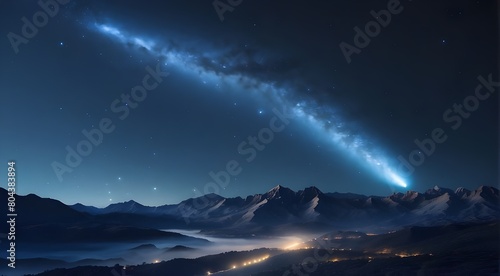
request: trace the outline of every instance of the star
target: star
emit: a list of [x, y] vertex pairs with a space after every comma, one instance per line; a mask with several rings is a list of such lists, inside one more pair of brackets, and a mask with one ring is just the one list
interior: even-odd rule
[[60, 46], [64, 46], [64, 42], [59, 42], [59, 44]]

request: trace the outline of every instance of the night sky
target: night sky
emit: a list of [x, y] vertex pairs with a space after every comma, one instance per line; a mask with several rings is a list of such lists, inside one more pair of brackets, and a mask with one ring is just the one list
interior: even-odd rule
[[[16, 160], [19, 195], [32, 193], [66, 202], [102, 206], [132, 199], [146, 205], [174, 203], [209, 192], [229, 197], [262, 193], [279, 184], [297, 190], [314, 185], [325, 192], [351, 192], [372, 195], [386, 195], [396, 191], [416, 190], [423, 191], [434, 186], [475, 188], [481, 185], [498, 186], [498, 86], [498, 10], [495, 1], [318, 1], [96, 1], [61, 1], [47, 9], [51, 16], [35, 1], [0, 1], [2, 35], [0, 75], [1, 98], [0, 127], [1, 184], [6, 187], [7, 161]], [[27, 26], [23, 36], [24, 16], [31, 23], [36, 13], [39, 26], [35, 34]], [[78, 144], [85, 156], [67, 161], [68, 148], [77, 151]], [[213, 181], [210, 172], [220, 173], [221, 181], [228, 174], [230, 179], [221, 184], [206, 184]], [[413, 150], [413, 172], [401, 165], [398, 155], [408, 161]], [[418, 149], [414, 139], [429, 142], [426, 149]], [[372, 37], [363, 40], [367, 23]], [[94, 133], [92, 142], [81, 131]]]

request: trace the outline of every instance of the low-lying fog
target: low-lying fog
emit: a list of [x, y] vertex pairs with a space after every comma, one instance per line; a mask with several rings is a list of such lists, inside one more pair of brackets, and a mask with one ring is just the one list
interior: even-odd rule
[[[61, 260], [69, 262], [73, 262], [85, 259], [102, 259], [122, 258], [127, 262], [120, 262], [120, 264], [142, 264], [143, 262], [150, 263], [165, 261], [175, 258], [193, 258], [230, 251], [241, 251], [250, 250], [258, 248], [285, 248], [294, 244], [312, 239], [316, 236], [287, 236], [263, 239], [257, 238], [248, 239], [236, 238], [224, 238], [212, 237], [200, 234], [198, 230], [168, 229], [163, 229], [162, 231], [176, 232], [184, 235], [209, 240], [209, 243], [204, 242], [179, 240], [159, 241], [151, 241], [143, 243], [121, 243], [67, 244], [60, 248], [54, 247], [48, 248], [45, 246], [25, 248], [23, 251], [23, 258], [45, 258]], [[176, 246], [183, 246], [189, 248], [180, 248], [170, 249]], [[151, 244], [155, 246], [143, 246], [145, 244]]]
[[220, 253], [230, 251], [241, 251], [250, 250], [258, 248], [277, 248], [282, 249], [299, 242], [304, 242], [313, 238], [317, 237], [316, 235], [286, 236], [270, 238], [254, 238], [250, 239], [236, 238], [225, 238], [213, 237], [201, 234], [199, 230], [169, 229], [161, 229], [164, 231], [174, 232], [193, 237], [209, 240], [211, 243], [204, 246], [198, 250], [201, 252], [193, 252], [194, 258], [206, 255]]

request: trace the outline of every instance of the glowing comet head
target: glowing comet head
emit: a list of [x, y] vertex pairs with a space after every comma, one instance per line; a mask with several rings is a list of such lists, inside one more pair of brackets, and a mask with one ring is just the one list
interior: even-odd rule
[[387, 177], [388, 175], [389, 180], [393, 183], [398, 185], [404, 188], [406, 188], [408, 186], [404, 179], [403, 179], [399, 176], [393, 172], [391, 171], [389, 171]]
[[400, 176], [394, 172], [393, 167], [382, 152], [378, 151], [369, 141], [353, 131], [347, 130], [344, 122], [329, 109], [323, 109], [313, 108], [319, 106], [315, 103], [302, 101], [294, 105], [293, 110], [293, 114], [300, 118], [304, 119], [308, 121], [308, 125], [314, 128], [329, 141], [345, 152], [345, 153], [364, 165], [376, 175], [391, 184], [394, 184], [404, 188], [408, 186], [405, 180]]

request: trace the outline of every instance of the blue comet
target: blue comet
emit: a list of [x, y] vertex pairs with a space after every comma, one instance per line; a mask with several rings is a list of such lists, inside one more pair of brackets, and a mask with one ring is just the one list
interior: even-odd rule
[[[144, 48], [154, 56], [160, 56], [167, 60], [170, 65], [180, 69], [188, 74], [192, 74], [199, 77], [203, 83], [211, 82], [215, 84], [223, 83], [240, 89], [234, 89], [239, 91], [251, 87], [261, 98], [267, 101], [271, 100], [292, 112], [298, 120], [324, 138], [333, 146], [339, 149], [382, 180], [388, 183], [401, 187], [406, 188], [408, 185], [405, 179], [396, 173], [395, 167], [381, 151], [368, 143], [368, 139], [349, 128], [349, 124], [330, 106], [322, 106], [310, 98], [302, 98], [297, 102], [298, 93], [289, 87], [279, 87], [275, 83], [265, 82], [248, 75], [226, 71], [230, 66], [224, 58], [224, 54], [205, 53], [204, 59], [221, 66], [208, 67], [206, 63], [202, 64], [198, 55], [178, 47], [173, 47], [165, 42], [159, 43], [145, 37], [130, 34], [108, 24], [97, 24], [93, 26], [100, 32], [128, 46], [132, 45], [137, 48]], [[261, 109], [258, 114], [263, 114]]]

